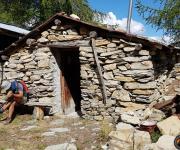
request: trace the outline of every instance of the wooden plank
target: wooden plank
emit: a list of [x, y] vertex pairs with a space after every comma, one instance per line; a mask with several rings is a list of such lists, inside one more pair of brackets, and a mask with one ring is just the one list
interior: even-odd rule
[[44, 44], [39, 44], [38, 42], [38, 47], [41, 47], [39, 48], [44, 47], [57, 48], [61, 50], [64, 49], [71, 49], [80, 48], [77, 46], [70, 46], [66, 45], [68, 46], [55, 45], [51, 44], [52, 45]]
[[85, 46], [90, 46], [89, 41], [90, 40], [76, 40], [74, 41], [67, 41], [57, 42], [59, 41], [55, 42], [47, 43], [48, 46], [54, 45], [59, 46], [72, 46], [76, 47]]
[[101, 68], [98, 58], [97, 52], [95, 46], [96, 42], [95, 44], [95, 39], [93, 38], [91, 38], [91, 44], [95, 59], [95, 61], [97, 65], [98, 71], [100, 78], [101, 83], [103, 92], [103, 102], [105, 105], [107, 100], [106, 89], [103, 77]]

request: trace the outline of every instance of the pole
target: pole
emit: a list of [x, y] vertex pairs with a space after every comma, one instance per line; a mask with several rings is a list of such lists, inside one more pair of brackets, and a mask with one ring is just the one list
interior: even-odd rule
[[129, 35], [130, 31], [130, 27], [132, 15], [132, 12], [133, 0], [129, 0], [129, 9], [128, 13], [127, 26], [127, 32]]

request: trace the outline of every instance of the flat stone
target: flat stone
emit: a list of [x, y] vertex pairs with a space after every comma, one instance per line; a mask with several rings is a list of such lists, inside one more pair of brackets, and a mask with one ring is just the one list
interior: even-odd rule
[[139, 55], [148, 56], [149, 55], [149, 51], [147, 50], [140, 50], [139, 53]]
[[5, 72], [4, 74], [5, 76], [8, 80], [13, 79], [19, 79], [23, 77], [24, 77], [24, 73], [20, 72], [16, 72], [12, 71], [14, 72], [6, 72], [8, 73]]
[[52, 145], [45, 148], [45, 150], [77, 150], [77, 146], [76, 148], [75, 144], [64, 143], [62, 144]]
[[109, 41], [105, 39], [100, 39], [102, 40], [96, 40], [95, 42], [96, 46], [100, 46], [109, 44], [110, 42]]
[[122, 49], [126, 52], [130, 52], [135, 50], [135, 47], [125, 47]]
[[56, 119], [58, 120], [54, 120], [49, 124], [52, 125], [60, 125], [60, 126], [64, 124], [64, 120], [62, 119]]
[[140, 118], [134, 115], [124, 114], [122, 114], [121, 117], [122, 122], [128, 123], [131, 124], [136, 125], [140, 124], [141, 121]]
[[101, 53], [100, 55], [101, 57], [110, 56], [121, 53], [122, 51], [123, 50], [118, 50], [116, 51], [109, 52]]
[[125, 112], [133, 111], [145, 109], [145, 105], [144, 104], [140, 104], [132, 102], [120, 102], [119, 104], [123, 107], [120, 107], [121, 113], [122, 114]]
[[129, 102], [130, 100], [131, 102], [131, 99], [129, 95], [129, 92], [123, 89], [119, 90], [115, 90], [112, 95], [111, 97], [116, 99], [116, 100]]
[[50, 128], [50, 131], [54, 132], [63, 133], [61, 132], [66, 132], [71, 131], [67, 128]]
[[152, 57], [148, 56], [143, 56], [141, 57], [127, 57], [121, 58], [125, 61], [130, 62], [139, 62], [148, 60]]
[[130, 143], [124, 142], [126, 141], [121, 141], [112, 139], [112, 140], [109, 141], [109, 150], [133, 150], [133, 145]]
[[126, 71], [125, 71], [120, 72], [124, 75], [130, 76], [138, 78], [141, 78], [150, 77], [154, 75], [154, 72], [151, 70], [128, 70]]
[[151, 108], [147, 108], [147, 110], [146, 108], [143, 114], [144, 118], [148, 118], [149, 120], [153, 120], [158, 122], [165, 118], [165, 116], [164, 112], [163, 112], [160, 110], [153, 108], [149, 109]]
[[109, 79], [113, 79], [114, 77], [112, 72], [105, 72], [103, 75], [104, 78], [108, 80]]
[[45, 31], [41, 33], [42, 36], [46, 38], [49, 34], [49, 32], [47, 31]]
[[125, 83], [124, 86], [125, 89], [155, 89], [156, 87], [156, 82], [151, 82], [143, 84], [144, 83], [131, 82], [129, 83]]
[[33, 81], [37, 81], [41, 79], [40, 75], [33, 75], [29, 78]]
[[118, 69], [122, 71], [126, 71], [128, 69], [124, 66], [118, 66]]
[[55, 136], [55, 132], [45, 132], [41, 135], [44, 136]]
[[116, 131], [112, 131], [109, 133], [109, 137], [112, 139], [114, 139], [124, 141], [128, 143], [134, 142], [133, 141], [133, 133], [135, 129], [134, 127], [128, 124], [122, 123], [118, 123], [120, 124], [116, 125], [117, 129]]
[[41, 68], [49, 68], [49, 59], [46, 59], [38, 61], [38, 67]]
[[134, 149], [132, 150], [143, 150], [144, 146], [147, 144], [151, 144], [151, 138], [149, 132], [142, 131], [136, 130], [135, 130], [134, 137]]
[[133, 126], [132, 125], [120, 122], [120, 124], [119, 122], [116, 126], [116, 130], [121, 131], [132, 131], [133, 132], [135, 130]]
[[132, 91], [134, 94], [141, 95], [150, 95], [154, 93], [154, 90], [134, 90]]
[[56, 35], [58, 36], [54, 35], [48, 35], [48, 39], [51, 41], [66, 41], [75, 40], [79, 40], [83, 38], [82, 36], [76, 35]]
[[150, 143], [152, 144], [147, 144], [145, 145], [143, 150], [159, 150], [159, 148], [158, 148], [156, 143]]
[[110, 65], [105, 65], [102, 67], [106, 70], [112, 70], [116, 69], [116, 64], [108, 64]]
[[79, 49], [79, 51], [89, 52], [93, 52], [92, 49], [92, 47], [82, 47], [82, 45]]
[[30, 130], [37, 127], [38, 126], [31, 125], [33, 126], [28, 126], [24, 128], [23, 128], [19, 130], [25, 131]]
[[158, 148], [158, 150], [177, 150], [174, 145], [174, 141], [175, 137], [173, 136], [168, 135], [165, 135], [161, 136], [158, 140], [156, 144]]
[[131, 69], [135, 69], [137, 70], [140, 69], [138, 70], [152, 69], [153, 67], [153, 65], [151, 61], [144, 61], [142, 62], [136, 63], [132, 63], [131, 65]]
[[172, 116], [162, 121], [157, 123], [157, 125], [162, 134], [167, 135], [169, 135], [176, 136], [180, 134], [180, 121], [178, 117], [176, 116]]
[[120, 76], [115, 76], [115, 79], [119, 81], [127, 82], [131, 82], [135, 81], [132, 77]]
[[82, 51], [80, 52], [80, 56], [81, 56], [89, 58], [92, 58], [93, 57], [93, 53], [89, 53]]
[[50, 40], [46, 39], [48, 38], [42, 37], [38, 39], [37, 42], [42, 43], [48, 42]]
[[107, 45], [108, 48], [112, 48], [116, 47], [116, 44], [115, 43], [111, 43]]

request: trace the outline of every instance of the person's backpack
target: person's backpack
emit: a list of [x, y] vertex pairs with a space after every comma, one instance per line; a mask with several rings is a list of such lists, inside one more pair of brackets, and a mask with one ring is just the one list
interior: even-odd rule
[[18, 81], [23, 87], [23, 95], [28, 98], [27, 99], [29, 98], [29, 90], [26, 84], [23, 80], [17, 81], [16, 80], [11, 83], [11, 87], [14, 93], [18, 92]]
[[21, 83], [23, 87], [23, 92], [25, 97], [26, 96], [28, 99], [29, 95], [29, 90], [26, 84], [22, 79], [20, 82]]

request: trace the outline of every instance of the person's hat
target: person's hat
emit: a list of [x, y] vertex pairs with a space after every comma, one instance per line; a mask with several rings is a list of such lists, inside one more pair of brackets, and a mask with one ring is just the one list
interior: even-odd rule
[[8, 81], [3, 81], [1, 87], [1, 92], [5, 93], [11, 86], [11, 83]]

